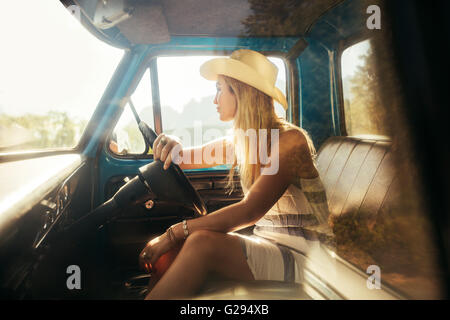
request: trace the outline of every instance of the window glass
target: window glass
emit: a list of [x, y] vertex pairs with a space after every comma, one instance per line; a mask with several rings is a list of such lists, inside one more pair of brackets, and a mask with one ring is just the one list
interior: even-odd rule
[[[213, 102], [216, 92], [216, 86], [214, 82], [205, 79], [201, 76], [199, 70], [202, 63], [218, 56], [195, 56], [193, 57], [161, 57], [157, 59], [162, 116], [163, 131], [168, 134], [172, 134], [181, 138], [184, 147], [201, 145], [218, 138], [229, 134], [232, 127], [232, 122], [221, 122]], [[269, 59], [279, 68], [277, 86], [284, 94], [286, 89], [285, 67], [281, 59], [270, 57]], [[286, 118], [286, 113], [281, 105], [275, 102], [275, 111], [281, 117]]]
[[371, 39], [358, 43], [346, 49], [342, 54], [341, 63], [344, 106], [345, 122], [348, 135], [388, 135], [385, 120], [385, 109], [379, 94], [379, 78], [376, 72], [376, 68]]
[[[133, 154], [141, 154], [145, 152], [145, 142], [141, 133], [129, 103], [127, 103], [123, 112], [113, 132], [110, 142], [110, 150], [115, 153], [120, 155]], [[146, 122], [149, 127], [154, 128], [154, 122], [152, 100], [152, 96], [150, 76], [150, 70], [147, 69], [134, 92], [131, 96], [131, 101], [139, 116], [142, 121]], [[152, 154], [151, 145], [148, 153]]]
[[59, 1], [20, 1], [3, 1], [0, 15], [0, 26], [3, 44], [0, 63], [0, 152], [14, 152], [26, 150], [37, 150], [51, 148], [70, 148], [76, 146], [85, 127], [123, 54], [123, 50], [112, 47], [100, 41], [88, 32]]

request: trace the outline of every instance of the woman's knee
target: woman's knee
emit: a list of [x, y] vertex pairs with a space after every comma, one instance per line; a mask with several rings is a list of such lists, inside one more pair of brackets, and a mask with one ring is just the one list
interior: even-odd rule
[[185, 250], [192, 251], [191, 253], [200, 254], [204, 254], [208, 255], [213, 253], [215, 249], [217, 241], [221, 234], [216, 232], [205, 230], [198, 230], [189, 235], [184, 244], [183, 247]]

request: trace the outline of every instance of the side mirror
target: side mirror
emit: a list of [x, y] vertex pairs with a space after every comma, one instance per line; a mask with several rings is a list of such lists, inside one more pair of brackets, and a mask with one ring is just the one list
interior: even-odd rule
[[120, 131], [114, 131], [109, 140], [109, 148], [113, 153], [117, 154], [124, 155], [128, 154], [128, 150], [130, 150], [130, 143], [128, 133], [122, 130], [118, 130]]

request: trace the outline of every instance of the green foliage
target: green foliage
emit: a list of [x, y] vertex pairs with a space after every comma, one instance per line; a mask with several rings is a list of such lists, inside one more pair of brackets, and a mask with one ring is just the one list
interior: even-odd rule
[[[43, 149], [52, 148], [66, 148], [74, 147], [78, 141], [87, 123], [87, 120], [78, 120], [70, 118], [66, 112], [56, 111], [50, 111], [43, 115], [33, 114], [27, 114], [19, 116], [13, 116], [5, 114], [0, 114], [0, 126], [2, 129], [2, 141], [7, 141], [6, 139], [13, 141], [17, 141], [17, 143], [2, 143], [0, 149], [15, 150]], [[14, 135], [18, 127], [26, 138], [16, 140]]]
[[373, 53], [372, 45], [370, 46], [368, 52], [360, 57], [362, 62], [354, 76], [349, 81], [349, 92], [351, 98], [347, 97], [344, 102], [345, 108], [346, 122], [347, 130], [350, 135], [363, 134], [390, 135], [388, 126], [386, 122], [385, 116], [387, 112], [386, 107], [381, 98], [380, 86], [381, 76], [377, 70], [376, 57]]
[[145, 150], [145, 142], [141, 132], [140, 131], [136, 123], [135, 122], [131, 122], [126, 126], [124, 127], [124, 131], [128, 134], [128, 138], [129, 147], [130, 149], [126, 151], [130, 154], [142, 154]]

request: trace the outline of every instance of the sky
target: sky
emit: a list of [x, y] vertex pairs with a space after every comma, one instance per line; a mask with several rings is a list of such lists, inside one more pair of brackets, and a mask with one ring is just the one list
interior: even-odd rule
[[363, 62], [360, 56], [365, 54], [369, 50], [370, 46], [370, 40], [366, 40], [356, 44], [343, 51], [341, 64], [342, 68], [342, 75], [343, 79], [353, 76], [357, 70], [358, 67], [362, 65]]
[[[158, 58], [158, 68], [160, 87], [160, 95], [162, 104], [171, 106], [176, 110], [181, 112], [184, 105], [191, 99], [196, 99], [199, 101], [202, 97], [216, 95], [216, 86], [215, 82], [204, 79], [200, 74], [199, 70], [202, 63], [214, 57], [186, 57], [180, 59], [169, 57]], [[284, 65], [281, 59], [277, 58], [269, 58], [278, 68], [279, 72], [277, 85], [284, 93], [285, 89], [280, 84], [286, 82]], [[179, 70], [184, 70], [181, 74]]]
[[112, 47], [100, 41], [83, 28], [79, 22], [72, 16], [59, 1], [51, 0], [30, 1], [26, 0], [16, 0], [12, 1], [2, 1], [0, 5], [0, 26], [2, 42], [2, 47], [0, 53], [0, 113], [6, 113], [12, 115], [19, 115], [27, 112], [41, 114], [51, 110], [67, 111], [74, 117], [88, 119], [93, 112], [99, 100], [123, 54], [123, 50]]

